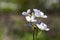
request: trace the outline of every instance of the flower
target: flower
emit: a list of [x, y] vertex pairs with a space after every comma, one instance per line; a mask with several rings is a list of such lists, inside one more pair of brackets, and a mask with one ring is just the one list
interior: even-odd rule
[[31, 16], [27, 16], [25, 17], [28, 22], [36, 22], [37, 21], [34, 16], [29, 17]]
[[46, 14], [45, 16], [44, 13], [39, 10], [35, 9], [33, 9], [33, 10], [35, 14], [34, 13], [35, 17], [38, 17], [47, 18]]
[[36, 24], [37, 27], [42, 30], [49, 31], [49, 28], [47, 28], [47, 25], [42, 22], [40, 23], [42, 24]]
[[[37, 18], [36, 20], [36, 17], [47, 18], [47, 15], [43, 15], [45, 14], [41, 11], [37, 9], [33, 9], [33, 10], [32, 14], [30, 9], [28, 9], [27, 12], [22, 12], [22, 15], [24, 15], [27, 22], [29, 22], [33, 24], [35, 28], [37, 25], [38, 28], [42, 30], [49, 31], [51, 29], [47, 28], [47, 25], [45, 23], [41, 22], [42, 21]], [[30, 25], [29, 23], [28, 25]], [[31, 14], [30, 15], [30, 13], [31, 13]]]
[[30, 15], [30, 11], [31, 12], [29, 8], [27, 11], [28, 12], [22, 12], [22, 15], [27, 16], [25, 15]]

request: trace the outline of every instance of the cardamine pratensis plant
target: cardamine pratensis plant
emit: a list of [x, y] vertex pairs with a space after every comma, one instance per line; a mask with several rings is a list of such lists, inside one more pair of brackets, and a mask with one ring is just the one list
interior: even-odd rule
[[43, 15], [45, 14], [41, 11], [37, 9], [33, 9], [33, 10], [32, 12], [29, 8], [27, 11], [28, 12], [22, 12], [22, 15], [25, 16], [26, 21], [32, 24], [31, 27], [32, 25], [33, 33], [33, 40], [37, 40], [38, 29], [40, 29], [42, 32], [42, 30], [49, 31], [51, 29], [47, 28], [47, 25], [40, 20], [43, 18], [47, 18], [47, 15]]

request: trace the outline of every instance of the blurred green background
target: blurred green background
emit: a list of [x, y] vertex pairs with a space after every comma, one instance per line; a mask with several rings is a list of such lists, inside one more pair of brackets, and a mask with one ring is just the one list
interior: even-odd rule
[[33, 40], [33, 33], [30, 27], [27, 27], [26, 24], [27, 23], [25, 19], [21, 14], [22, 12], [28, 10], [26, 9], [31, 9], [35, 8], [40, 10], [44, 12], [48, 17], [48, 18], [43, 20], [48, 26], [50, 29], [50, 31], [46, 32], [45, 31], [41, 33], [39, 33], [39, 35], [38, 40], [60, 40], [60, 0], [0, 0], [0, 40]]

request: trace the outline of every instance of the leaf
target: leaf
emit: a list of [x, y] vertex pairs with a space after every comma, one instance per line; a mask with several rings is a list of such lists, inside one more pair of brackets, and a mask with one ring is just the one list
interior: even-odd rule
[[40, 30], [42, 31], [38, 32], [37, 39], [40, 40], [47, 40], [46, 33], [45, 35], [44, 31]]

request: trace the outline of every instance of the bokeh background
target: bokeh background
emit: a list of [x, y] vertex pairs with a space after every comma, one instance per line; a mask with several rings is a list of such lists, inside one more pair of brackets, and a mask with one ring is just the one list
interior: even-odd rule
[[27, 23], [24, 17], [24, 16], [21, 15], [22, 12], [28, 10], [26, 9], [31, 9], [35, 8], [40, 10], [44, 12], [48, 17], [47, 19], [43, 19], [42, 21], [46, 23], [50, 29], [51, 30], [47, 32], [45, 31], [41, 33], [40, 34], [38, 38], [38, 40], [60, 40], [60, 0], [0, 0], [0, 40], [33, 40], [33, 33], [30, 27], [29, 27], [25, 24]]

